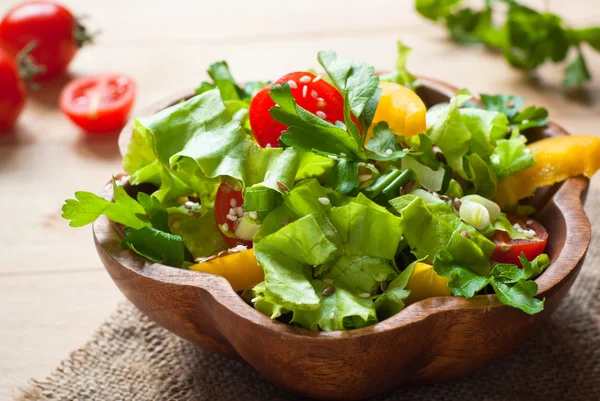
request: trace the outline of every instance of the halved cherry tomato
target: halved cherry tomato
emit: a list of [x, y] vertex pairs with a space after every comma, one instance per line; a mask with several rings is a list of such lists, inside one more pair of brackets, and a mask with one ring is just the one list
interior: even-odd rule
[[233, 189], [229, 185], [222, 183], [218, 189], [215, 200], [214, 212], [215, 214], [215, 220], [224, 239], [231, 248], [241, 243], [248, 247], [252, 247], [252, 242], [236, 238], [234, 233], [237, 222], [242, 216], [240, 209], [243, 205], [243, 200], [242, 191]]
[[69, 83], [62, 91], [60, 95], [60, 108], [73, 122], [89, 133], [102, 133], [116, 131], [124, 126], [127, 120], [135, 99], [136, 87], [134, 82], [131, 78], [121, 75], [99, 75], [101, 76], [79, 78]]
[[19, 74], [18, 67], [12, 55], [0, 47], [0, 133], [7, 131], [13, 126], [22, 110], [26, 100], [26, 90], [25, 85]]
[[334, 124], [338, 121], [344, 122], [344, 99], [337, 89], [313, 73], [300, 71], [287, 74], [282, 77], [256, 94], [251, 103], [249, 111], [249, 121], [256, 141], [262, 147], [269, 145], [273, 147], [278, 147], [278, 141], [286, 126], [274, 120], [269, 111], [275, 104], [269, 96], [269, 91], [272, 85], [279, 84], [286, 82], [290, 85], [291, 93], [298, 105], [310, 112]]
[[515, 214], [508, 213], [507, 217], [511, 224], [518, 224], [521, 228], [535, 231], [535, 238], [530, 239], [511, 239], [508, 234], [504, 231], [497, 230], [494, 235], [493, 239], [496, 245], [496, 247], [491, 259], [497, 262], [514, 264], [521, 267], [519, 257], [523, 252], [526, 258], [531, 261], [544, 251], [548, 238], [548, 233], [542, 224], [532, 219]]
[[32, 52], [32, 56], [36, 63], [45, 67], [45, 71], [38, 77], [42, 79], [54, 77], [64, 72], [79, 48], [92, 41], [91, 37], [68, 9], [51, 1], [42, 0], [22, 3], [9, 10], [0, 23], [0, 40], [12, 44], [16, 52], [20, 51], [31, 43], [35, 43], [35, 47]]

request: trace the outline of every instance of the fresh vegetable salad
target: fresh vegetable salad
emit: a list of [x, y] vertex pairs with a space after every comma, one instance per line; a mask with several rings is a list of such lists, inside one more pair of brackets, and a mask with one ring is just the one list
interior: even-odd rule
[[399, 55], [395, 72], [377, 77], [372, 66], [326, 51], [317, 54], [323, 73], [308, 71], [291, 72], [272, 82], [236, 83], [224, 61], [212, 64], [207, 72], [213, 81], [200, 84], [195, 96], [150, 116], [136, 119], [123, 164], [126, 174], [113, 180], [114, 202], [88, 192], [77, 192], [62, 208], [72, 227], [88, 224], [103, 214], [124, 228], [123, 246], [156, 263], [224, 276], [249, 304], [271, 318], [311, 330], [347, 330], [371, 325], [399, 312], [408, 305], [430, 297], [496, 294], [501, 302], [531, 314], [541, 312], [545, 301], [535, 298], [537, 286], [533, 280], [549, 266], [549, 257], [543, 253], [549, 234], [531, 215], [536, 211], [520, 202], [539, 188], [581, 173], [589, 177], [600, 167], [598, 137], [576, 136], [546, 139], [527, 145], [527, 131], [547, 124], [547, 110], [532, 106], [526, 107], [521, 96], [483, 95], [477, 104], [467, 90], [460, 90], [449, 102], [428, 108], [418, 95], [419, 81], [404, 68], [409, 49], [398, 43]]

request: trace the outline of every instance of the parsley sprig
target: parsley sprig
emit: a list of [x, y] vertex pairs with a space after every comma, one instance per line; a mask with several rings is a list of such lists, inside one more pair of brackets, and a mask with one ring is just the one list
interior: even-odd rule
[[[550, 12], [541, 12], [525, 6], [514, 0], [486, 0], [482, 10], [462, 6], [463, 0], [416, 0], [416, 9], [423, 16], [433, 21], [445, 24], [453, 40], [464, 45], [475, 44], [484, 44], [502, 52], [508, 63], [514, 67], [529, 72], [533, 71], [546, 62], [560, 63], [565, 61], [570, 54], [574, 54], [564, 71], [563, 85], [568, 86], [580, 85], [592, 79], [580, 46], [585, 43], [600, 52], [600, 27], [572, 28], [566, 25], [560, 16]], [[492, 16], [500, 11], [500, 2], [504, 4], [502, 9], [506, 8], [503, 25], [494, 24]]]

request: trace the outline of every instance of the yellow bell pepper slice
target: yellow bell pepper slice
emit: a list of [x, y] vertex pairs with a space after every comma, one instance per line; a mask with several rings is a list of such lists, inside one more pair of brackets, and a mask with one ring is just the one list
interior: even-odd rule
[[573, 135], [571, 136], [561, 136], [546, 138], [528, 145], [535, 157], [536, 165], [499, 181], [495, 200], [501, 208], [514, 205], [520, 200], [533, 195], [536, 188], [553, 184], [581, 174], [587, 177], [592, 177], [596, 171], [600, 169], [600, 138], [592, 135]]
[[411, 291], [410, 294], [405, 301], [407, 305], [428, 298], [442, 296], [447, 296], [451, 295], [451, 290], [447, 285], [450, 280], [450, 277], [444, 277], [437, 274], [431, 265], [419, 262], [413, 267], [413, 271], [407, 283], [406, 288]]
[[373, 136], [373, 128], [379, 121], [386, 121], [389, 127], [396, 135], [403, 136], [407, 138], [426, 131], [426, 106], [418, 95], [408, 88], [396, 83], [388, 82], [380, 82], [379, 86], [382, 90], [381, 96], [375, 113], [372, 125], [367, 134], [366, 140]]
[[257, 262], [253, 250], [251, 249], [245, 251], [234, 253], [221, 257], [203, 262], [190, 266], [190, 270], [213, 274], [221, 276], [227, 279], [235, 291], [239, 291], [251, 288], [264, 280], [264, 272]]

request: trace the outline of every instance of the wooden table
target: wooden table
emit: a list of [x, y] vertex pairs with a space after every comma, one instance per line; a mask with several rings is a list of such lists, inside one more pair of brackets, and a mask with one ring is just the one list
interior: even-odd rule
[[[138, 85], [137, 109], [174, 92], [193, 88], [206, 77], [205, 69], [213, 61], [226, 59], [238, 80], [275, 79], [287, 72], [317, 66], [316, 51], [330, 49], [370, 63], [380, 70], [393, 68], [395, 58], [395, 41], [399, 38], [415, 48], [409, 63], [411, 71], [451, 82], [478, 92], [523, 94], [530, 103], [547, 107], [553, 119], [575, 133], [600, 133], [600, 58], [587, 50], [590, 70], [597, 80], [584, 92], [568, 97], [560, 87], [561, 69], [550, 66], [542, 68], [543, 81], [533, 81], [507, 66], [501, 58], [480, 48], [464, 48], [451, 43], [443, 30], [421, 19], [413, 10], [413, 0], [366, 1], [362, 0], [306, 0], [300, 3], [283, 2], [279, 0], [202, 2], [175, 0], [160, 2], [108, 0], [65, 1], [77, 14], [87, 14], [103, 31], [95, 46], [83, 50], [72, 64], [71, 75], [45, 85], [40, 92], [34, 93], [13, 135], [0, 139], [0, 199], [4, 221], [0, 234], [0, 398], [7, 399], [13, 388], [24, 384], [28, 378], [45, 376], [71, 350], [84, 343], [122, 297], [105, 272], [95, 252], [90, 228], [72, 229], [60, 218], [62, 202], [77, 190], [98, 191], [111, 175], [120, 171], [120, 159], [115, 136], [102, 137], [86, 136], [64, 118], [57, 108], [57, 97], [61, 87], [72, 77], [107, 72], [123, 72], [136, 78]], [[550, 2], [551, 10], [560, 13], [573, 25], [582, 26], [600, 22], [600, 7], [592, 7], [587, 0], [555, 0]], [[14, 1], [1, 0], [0, 13], [5, 12]], [[528, 2], [540, 8], [544, 1]], [[598, 176], [593, 183], [593, 188], [600, 187]]]

